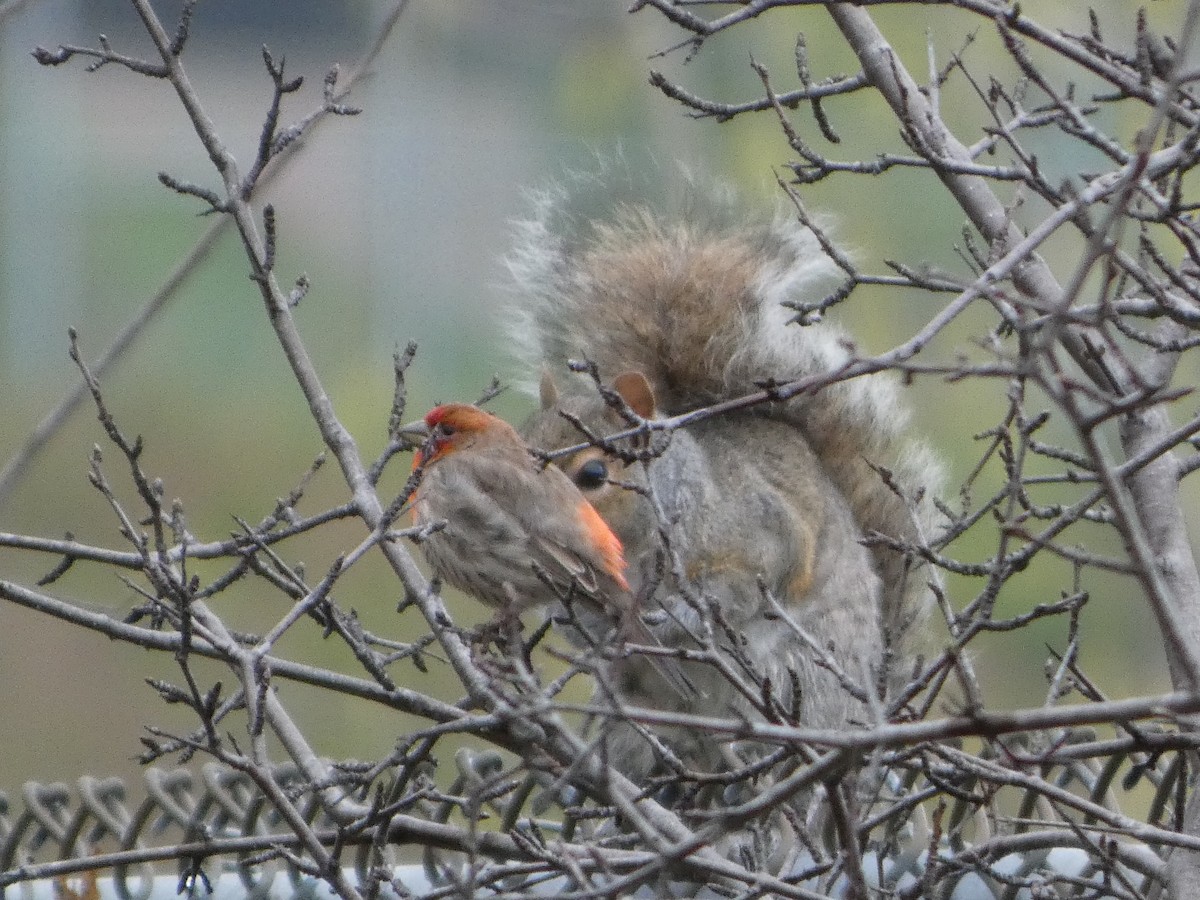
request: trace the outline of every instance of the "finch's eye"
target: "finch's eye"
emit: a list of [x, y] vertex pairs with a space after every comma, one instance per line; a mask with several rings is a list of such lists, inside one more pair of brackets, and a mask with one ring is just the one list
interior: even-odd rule
[[575, 475], [575, 481], [578, 487], [585, 490], [595, 489], [603, 485], [608, 480], [608, 467], [604, 460], [599, 458], [593, 458], [582, 465]]

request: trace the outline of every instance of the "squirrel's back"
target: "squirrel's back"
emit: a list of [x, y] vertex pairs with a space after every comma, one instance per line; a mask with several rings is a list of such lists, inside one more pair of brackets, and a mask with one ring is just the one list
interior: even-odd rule
[[[639, 371], [650, 381], [660, 413], [675, 414], [758, 391], [764, 383], [780, 383], [841, 369], [855, 353], [845, 331], [827, 321], [799, 326], [794, 305], [817, 303], [835, 286], [837, 271], [810, 230], [780, 215], [754, 221], [741, 214], [736, 203], [720, 191], [694, 194], [679, 215], [665, 216], [635, 202], [618, 205], [599, 218], [571, 214], [570, 196], [548, 193], [539, 198], [537, 215], [520, 225], [518, 244], [509, 261], [517, 290], [515, 337], [534, 373], [546, 367], [561, 381], [568, 360], [590, 360], [606, 383], [625, 371]], [[931, 454], [907, 435], [908, 415], [894, 380], [886, 374], [844, 380], [780, 403], [763, 404], [757, 413], [787, 422], [799, 431], [846, 500], [864, 536], [880, 533], [906, 545], [920, 542], [930, 507], [915, 502], [927, 487], [936, 489], [940, 474]], [[904, 635], [929, 592], [922, 577], [913, 577], [906, 556], [877, 543], [873, 551], [885, 589], [883, 620], [887, 635]], [[595, 391], [582, 377], [567, 390]], [[898, 495], [873, 466], [889, 470]]]

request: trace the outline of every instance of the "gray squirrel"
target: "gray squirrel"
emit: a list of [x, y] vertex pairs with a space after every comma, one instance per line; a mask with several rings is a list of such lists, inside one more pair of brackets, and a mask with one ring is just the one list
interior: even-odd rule
[[[696, 692], [689, 702], [666, 690], [637, 656], [610, 660], [607, 681], [630, 704], [719, 716], [794, 718], [805, 726], [834, 728], [872, 720], [869, 708], [884, 687], [907, 680], [909, 648], [931, 594], [917, 560], [893, 547], [920, 543], [930, 532], [932, 509], [922, 495], [939, 487], [939, 466], [932, 453], [907, 433], [908, 415], [893, 377], [872, 375], [830, 384], [814, 392], [707, 418], [649, 442], [633, 439], [584, 449], [556, 460], [625, 545], [629, 581], [661, 645], [686, 651], [717, 647], [724, 666], [696, 660], [682, 665]], [[630, 429], [615, 397], [644, 420], [676, 415], [810, 375], [837, 371], [851, 356], [846, 333], [831, 322], [797, 325], [788, 301], [814, 304], [828, 292], [837, 271], [810, 230], [781, 214], [754, 219], [721, 190], [694, 186], [682, 211], [664, 214], [641, 202], [611, 202], [606, 213], [580, 213], [571, 189], [541, 194], [533, 217], [519, 224], [517, 243], [507, 262], [515, 282], [511, 330], [530, 373], [538, 373], [539, 409], [520, 429], [529, 444], [550, 451], [587, 440], [565, 412], [598, 436]], [[721, 766], [722, 742], [680, 730], [664, 734], [686, 762], [704, 768]], [[616, 747], [622, 768], [637, 776], [653, 768], [653, 751], [634, 733], [624, 733]], [[596, 377], [569, 371], [568, 361], [588, 360]], [[612, 391], [606, 402], [595, 378]]]

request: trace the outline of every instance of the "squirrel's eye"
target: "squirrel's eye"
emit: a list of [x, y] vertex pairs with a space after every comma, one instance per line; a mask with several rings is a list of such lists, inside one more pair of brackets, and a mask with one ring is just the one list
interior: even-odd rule
[[604, 460], [599, 458], [593, 458], [582, 465], [575, 475], [575, 482], [579, 488], [586, 490], [598, 488], [608, 480], [608, 467]]

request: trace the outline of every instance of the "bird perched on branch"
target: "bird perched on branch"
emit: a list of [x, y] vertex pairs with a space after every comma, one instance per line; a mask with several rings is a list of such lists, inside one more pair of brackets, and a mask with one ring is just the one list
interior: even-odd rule
[[[630, 592], [621, 542], [575, 485], [559, 468], [546, 465], [531, 452], [514, 428], [496, 416], [472, 405], [451, 403], [435, 407], [423, 419], [403, 427], [400, 434], [419, 447], [414, 456], [414, 470], [420, 469], [420, 478], [412, 496], [415, 523], [442, 525], [422, 539], [422, 548], [434, 572], [450, 584], [488, 604], [516, 614], [531, 607], [559, 603], [570, 604], [576, 640], [599, 643], [611, 638], [654, 646], [659, 643], [640, 619], [637, 598]], [[685, 694], [691, 689], [670, 660], [650, 658], [649, 662], [674, 690]]]

